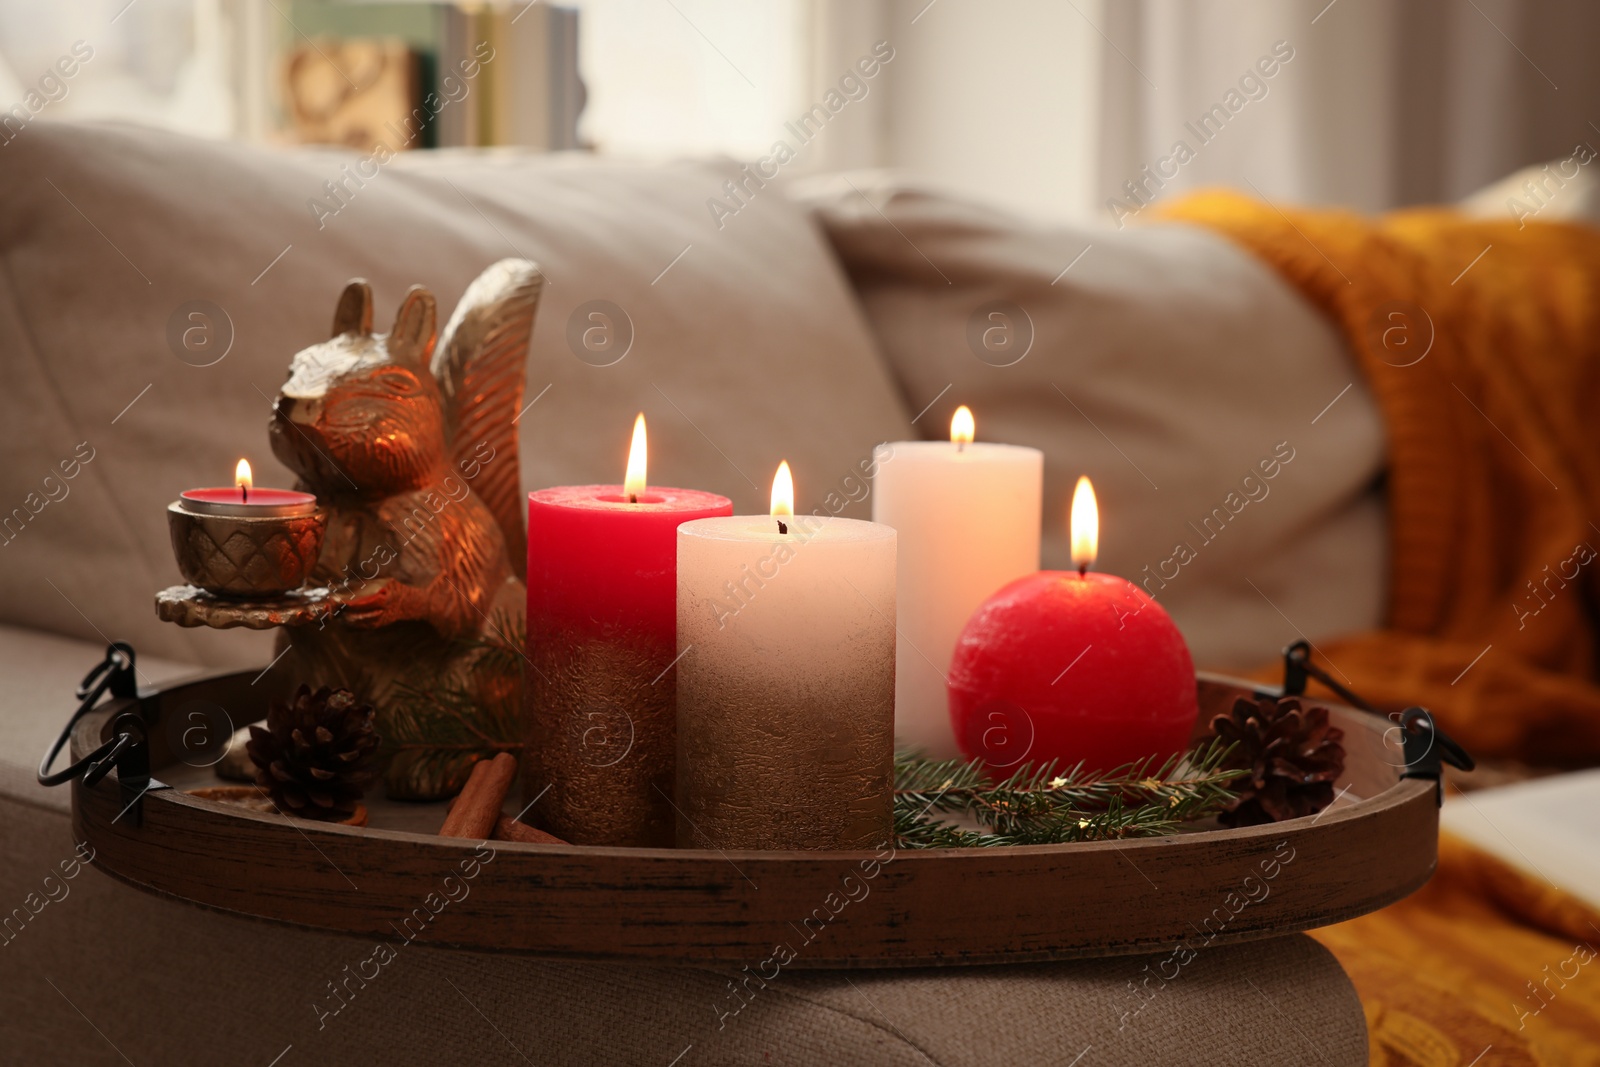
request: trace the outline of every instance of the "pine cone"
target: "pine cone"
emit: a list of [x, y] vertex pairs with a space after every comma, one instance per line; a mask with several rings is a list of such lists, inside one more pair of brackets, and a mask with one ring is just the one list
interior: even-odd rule
[[366, 786], [376, 774], [372, 762], [380, 741], [373, 727], [373, 707], [358, 703], [350, 690], [323, 687], [314, 692], [303, 683], [288, 704], [275, 703], [269, 707], [265, 728], [251, 725], [247, 751], [256, 769], [255, 780], [283, 813], [318, 820], [341, 820], [353, 814]]
[[1224, 742], [1234, 745], [1225, 766], [1249, 771], [1249, 775], [1234, 782], [1239, 795], [1218, 818], [1225, 827], [1256, 825], [1311, 815], [1330, 805], [1334, 797], [1334, 783], [1344, 769], [1343, 730], [1330, 725], [1327, 708], [1316, 706], [1303, 709], [1298, 699], [1261, 697], [1254, 700], [1238, 698], [1230, 714], [1219, 714], [1212, 719], [1212, 731]]

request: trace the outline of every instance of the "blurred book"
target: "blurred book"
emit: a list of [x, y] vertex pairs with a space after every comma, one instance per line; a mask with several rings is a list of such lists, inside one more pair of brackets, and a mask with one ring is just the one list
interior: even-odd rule
[[367, 153], [383, 143], [396, 150], [401, 139], [395, 132], [404, 129], [418, 95], [419, 81], [415, 54], [401, 41], [391, 38], [322, 38], [290, 50], [283, 63], [284, 105], [296, 140], [302, 143], [339, 144]]
[[515, 145], [547, 150], [578, 147], [577, 124], [586, 98], [577, 60], [577, 11], [523, 0], [492, 4], [331, 2], [327, 0], [293, 0], [283, 11], [287, 25], [281, 63], [287, 133], [301, 143], [336, 143], [369, 150], [381, 143], [396, 151], [404, 148]]
[[484, 143], [538, 147], [553, 150], [579, 148], [577, 124], [587, 96], [578, 69], [578, 11], [546, 4], [521, 2], [487, 11], [490, 42], [510, 61], [492, 65], [493, 90], [487, 95], [490, 107]]
[[1600, 908], [1600, 769], [1552, 775], [1517, 784], [1452, 795], [1442, 804], [1441, 827], [1465, 839], [1534, 877], [1570, 892], [1595, 908]]

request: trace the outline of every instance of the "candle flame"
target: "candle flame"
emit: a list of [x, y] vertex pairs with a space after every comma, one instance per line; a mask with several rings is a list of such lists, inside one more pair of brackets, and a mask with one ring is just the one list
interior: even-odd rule
[[1082, 575], [1095, 563], [1098, 547], [1099, 516], [1096, 498], [1090, 481], [1087, 476], [1080, 476], [1075, 487], [1070, 510], [1070, 540], [1072, 561]]
[[253, 485], [252, 469], [247, 459], [241, 458], [236, 465], [235, 478], [236, 484], [246, 495]]
[[770, 515], [775, 516], [792, 516], [794, 512], [794, 490], [791, 472], [786, 460], [780, 462], [772, 484]]
[[969, 407], [962, 405], [957, 409], [952, 418], [950, 436], [951, 441], [960, 447], [975, 440], [975, 419]]
[[624, 481], [624, 492], [630, 502], [634, 502], [646, 492], [647, 475], [647, 442], [645, 418], [641, 412], [637, 417], [634, 425]]

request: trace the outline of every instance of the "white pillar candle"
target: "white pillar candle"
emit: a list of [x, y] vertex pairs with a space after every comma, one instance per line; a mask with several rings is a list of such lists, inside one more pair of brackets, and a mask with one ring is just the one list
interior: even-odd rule
[[[778, 515], [694, 519], [677, 527], [678, 846], [741, 849], [840, 849], [881, 847], [891, 835], [895, 642], [895, 530], [870, 522], [835, 517]], [[779, 486], [789, 476], [785, 463], [774, 491], [776, 512]]]
[[940, 759], [959, 757], [950, 718], [946, 679], [952, 654], [962, 630], [973, 612], [1002, 585], [1039, 570], [1043, 458], [1038, 449], [974, 441], [972, 413], [963, 406], [953, 419], [951, 442], [896, 442], [877, 449], [873, 493], [873, 520], [897, 530], [899, 629], [896, 692], [895, 730], [898, 743]]

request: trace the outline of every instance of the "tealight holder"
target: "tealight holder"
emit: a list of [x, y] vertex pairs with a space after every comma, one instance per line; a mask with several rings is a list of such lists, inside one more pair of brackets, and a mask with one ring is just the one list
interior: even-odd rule
[[260, 599], [282, 596], [305, 585], [318, 558], [326, 527], [327, 515], [308, 494], [292, 494], [309, 498], [278, 503], [232, 503], [198, 499], [186, 494], [168, 506], [170, 536], [178, 568], [185, 581], [219, 597]]

